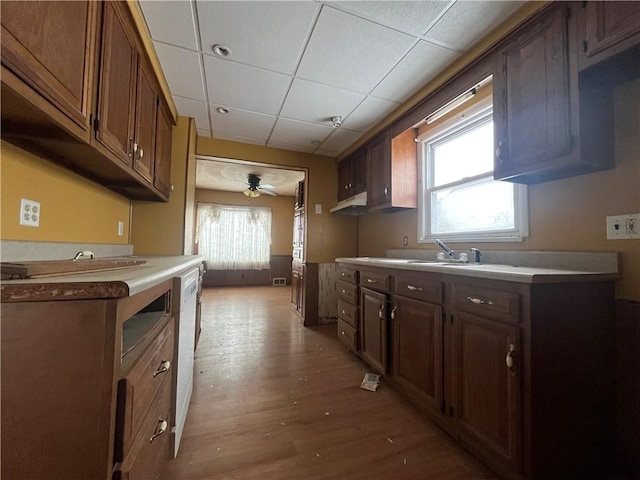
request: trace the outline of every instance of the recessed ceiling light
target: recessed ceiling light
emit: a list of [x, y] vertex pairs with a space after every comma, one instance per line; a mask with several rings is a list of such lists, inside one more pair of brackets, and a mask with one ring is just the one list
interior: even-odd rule
[[219, 107], [215, 109], [217, 110], [216, 111], [221, 114], [225, 114], [229, 113], [229, 110], [227, 108], [223, 107]]
[[221, 57], [227, 57], [231, 56], [231, 50], [226, 46], [222, 44], [214, 44], [212, 48], [214, 54]]

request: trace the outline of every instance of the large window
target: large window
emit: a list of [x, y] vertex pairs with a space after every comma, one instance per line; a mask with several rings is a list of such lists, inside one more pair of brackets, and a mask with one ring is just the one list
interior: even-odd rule
[[271, 209], [267, 207], [258, 207], [236, 206], [216, 204], [198, 204], [197, 215], [197, 238], [199, 254], [206, 256], [207, 268], [213, 270], [257, 270], [270, 268], [271, 232]]
[[527, 196], [525, 186], [493, 180], [493, 126], [491, 96], [425, 133], [419, 139], [421, 150], [419, 218], [419, 241], [423, 243], [432, 242], [436, 238], [452, 241], [517, 241], [528, 235]]

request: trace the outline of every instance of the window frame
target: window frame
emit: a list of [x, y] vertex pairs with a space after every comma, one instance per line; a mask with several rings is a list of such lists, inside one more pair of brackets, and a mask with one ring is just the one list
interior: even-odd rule
[[489, 171], [435, 187], [430, 186], [433, 177], [434, 167], [428, 156], [430, 146], [436, 142], [451, 138], [471, 130], [475, 127], [482, 125], [488, 116], [493, 114], [493, 98], [489, 96], [466, 108], [418, 137], [418, 180], [419, 184], [418, 201], [418, 243], [432, 243], [436, 239], [452, 242], [517, 242], [522, 241], [529, 235], [528, 206], [528, 194], [526, 185], [509, 182], [513, 187], [514, 209], [514, 228], [495, 230], [481, 230], [462, 232], [438, 233], [431, 233], [431, 193], [438, 191], [478, 183], [489, 178], [493, 179], [493, 168]]

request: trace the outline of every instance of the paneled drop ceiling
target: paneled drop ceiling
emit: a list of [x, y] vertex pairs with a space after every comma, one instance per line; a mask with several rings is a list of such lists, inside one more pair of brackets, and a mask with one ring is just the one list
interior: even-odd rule
[[[523, 2], [487, 1], [205, 1], [198, 0], [158, 1], [142, 0], [141, 5], [159, 58], [180, 115], [195, 118], [198, 135], [324, 155], [337, 156], [521, 6]], [[217, 44], [226, 46], [232, 54], [227, 57], [215, 56], [212, 47]], [[340, 128], [333, 128], [332, 116], [342, 116]], [[225, 115], [217, 112], [220, 107], [229, 111]]]

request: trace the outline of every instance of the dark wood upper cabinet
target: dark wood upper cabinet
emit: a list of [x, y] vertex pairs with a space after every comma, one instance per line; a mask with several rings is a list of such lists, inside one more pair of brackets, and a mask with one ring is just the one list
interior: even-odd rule
[[392, 139], [389, 129], [368, 143], [369, 168], [367, 185], [368, 207], [373, 210], [389, 212], [405, 208], [417, 208], [417, 164], [415, 134], [414, 129], [410, 129]]
[[157, 109], [157, 116], [155, 142], [155, 154], [154, 183], [155, 187], [164, 195], [168, 197], [171, 190], [171, 160], [172, 138], [172, 123], [169, 115], [163, 106], [159, 105]]
[[153, 184], [154, 178], [155, 143], [157, 114], [157, 97], [156, 90], [153, 85], [152, 76], [150, 70], [146, 68], [144, 62], [141, 62], [138, 74], [136, 103], [135, 140], [134, 165], [134, 169]]
[[615, 164], [613, 141], [613, 92], [599, 74], [579, 74], [578, 67], [578, 4], [558, 2], [552, 5], [543, 13], [516, 33], [497, 54], [494, 75], [494, 140], [495, 144], [494, 175], [496, 179], [528, 184], [539, 183], [613, 168]]
[[114, 155], [130, 167], [133, 163], [134, 149], [134, 126], [136, 101], [136, 77], [138, 69], [138, 56], [134, 45], [134, 41], [124, 18], [121, 5], [114, 2], [105, 3], [103, 23], [102, 48], [102, 65], [98, 101], [96, 139]]
[[600, 61], [631, 46], [637, 46], [640, 42], [640, 2], [634, 1], [590, 1], [584, 3], [586, 29], [583, 50], [586, 57], [596, 57]]
[[365, 191], [367, 184], [367, 153], [365, 148], [361, 148], [343, 160], [338, 163], [338, 201], [344, 200]]
[[[150, 200], [166, 200], [169, 193], [171, 150], [171, 130], [173, 119], [162, 96], [159, 82], [134, 21], [135, 14], [126, 2], [11, 1], [1, 3], [2, 44], [2, 138], [61, 165], [131, 199]], [[156, 128], [162, 128], [160, 152], [163, 158], [156, 159]], [[159, 104], [166, 109], [162, 122], [157, 121]]]
[[496, 151], [495, 160], [495, 178], [527, 181], [529, 172], [552, 169], [558, 159], [571, 154], [573, 143], [571, 102], [570, 98], [569, 45], [567, 26], [568, 11], [563, 8], [558, 8], [518, 37], [498, 55], [498, 63], [494, 80], [494, 126]]
[[[43, 97], [56, 109], [75, 125], [71, 127], [74, 133], [87, 140], [90, 129], [90, 118], [94, 88], [94, 66], [96, 50], [97, 23], [100, 3], [91, 1], [58, 2], [42, 1], [9, 1], [1, 3], [0, 10], [2, 22], [2, 64], [21, 80]], [[9, 81], [3, 71], [3, 81]], [[63, 123], [67, 119], [58, 117]]]

